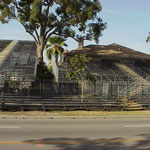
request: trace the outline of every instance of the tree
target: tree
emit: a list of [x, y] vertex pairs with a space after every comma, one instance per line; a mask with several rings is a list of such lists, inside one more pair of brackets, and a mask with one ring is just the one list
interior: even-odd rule
[[[47, 39], [53, 35], [61, 35], [65, 37], [71, 37], [77, 41], [81, 41], [85, 39], [89, 40], [93, 39], [98, 42], [99, 35], [101, 37], [101, 31], [105, 30], [106, 25], [101, 19], [97, 17], [102, 9], [101, 5], [99, 0], [0, 0], [0, 21], [3, 23], [8, 23], [10, 19], [14, 19], [21, 23], [25, 29], [27, 33], [28, 33], [34, 38], [37, 48], [37, 55], [39, 60], [43, 61], [43, 51], [45, 46], [47, 42]], [[78, 33], [79, 30], [82, 34]]]
[[52, 36], [54, 37], [50, 37], [48, 40], [48, 44], [46, 46], [46, 55], [49, 61], [50, 59], [51, 61], [51, 56], [54, 55], [55, 55], [56, 59], [56, 64], [58, 61], [58, 56], [64, 53], [65, 49], [66, 46], [67, 48], [67, 44], [65, 42], [65, 38], [63, 38], [59, 36]]
[[82, 85], [82, 100], [83, 102], [84, 86], [84, 80], [88, 80], [93, 81], [95, 80], [93, 76], [91, 75], [89, 71], [86, 67], [86, 63], [90, 61], [91, 58], [87, 57], [86, 56], [85, 54], [81, 54], [79, 55], [75, 54], [69, 61], [68, 69], [67, 70], [67, 74], [66, 76], [69, 80], [70, 79], [74, 78], [81, 81]]
[[64, 31], [67, 32], [63, 34], [61, 34], [65, 36], [66, 33], [67, 33], [67, 36], [72, 38], [76, 41], [78, 42], [78, 46], [79, 48], [84, 46], [84, 43], [82, 43], [86, 40], [94, 40], [98, 45], [99, 41], [99, 37], [103, 36], [102, 35], [102, 31], [106, 29], [106, 23], [103, 23], [102, 19], [98, 17], [94, 20], [92, 20], [92, 23], [88, 22], [86, 22], [83, 26], [82, 24], [78, 24], [77, 27], [72, 28], [70, 31]]
[[53, 79], [54, 77], [51, 70], [49, 69], [51, 68], [47, 68], [47, 65], [43, 62], [39, 62], [37, 69], [37, 74], [36, 79], [40, 80], [47, 79]]

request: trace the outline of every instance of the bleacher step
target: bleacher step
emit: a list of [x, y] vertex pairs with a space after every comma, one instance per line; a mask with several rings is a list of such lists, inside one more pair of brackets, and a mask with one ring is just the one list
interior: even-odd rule
[[15, 46], [17, 42], [13, 41], [9, 44], [9, 45], [0, 52], [0, 67], [1, 65], [6, 58], [9, 54], [14, 46]]

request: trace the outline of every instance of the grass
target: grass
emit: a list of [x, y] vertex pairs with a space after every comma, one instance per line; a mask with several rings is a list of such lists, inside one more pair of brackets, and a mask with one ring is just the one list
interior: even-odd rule
[[106, 111], [53, 111], [49, 112], [35, 111], [22, 111], [10, 112], [0, 111], [0, 115], [10, 115], [25, 116], [23, 115], [28, 116], [117, 116], [132, 115], [130, 116], [135, 115], [150, 115], [150, 111], [108, 111], [110, 112]]

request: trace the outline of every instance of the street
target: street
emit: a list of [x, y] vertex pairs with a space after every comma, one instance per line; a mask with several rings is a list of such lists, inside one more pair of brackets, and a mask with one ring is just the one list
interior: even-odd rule
[[14, 119], [10, 120], [6, 119], [0, 119], [0, 150], [150, 150], [150, 118], [108, 118], [106, 119], [51, 119], [47, 120], [43, 119], [39, 120], [35, 119], [28, 120], [30, 119]]

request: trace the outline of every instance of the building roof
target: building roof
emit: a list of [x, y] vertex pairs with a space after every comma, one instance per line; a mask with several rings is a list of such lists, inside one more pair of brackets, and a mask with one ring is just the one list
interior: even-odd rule
[[87, 54], [87, 55], [92, 57], [96, 56], [105, 57], [114, 58], [118, 58], [135, 59], [150, 59], [150, 55], [134, 50], [130, 48], [125, 47], [114, 43], [113, 44], [107, 45], [90, 45], [86, 46], [83, 48], [79, 48], [75, 50], [72, 50], [71, 53], [82, 54], [84, 53]]

